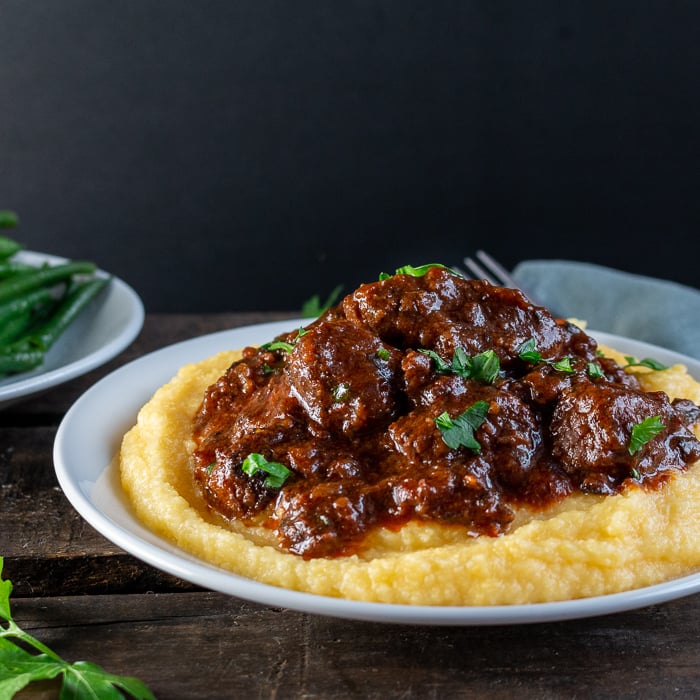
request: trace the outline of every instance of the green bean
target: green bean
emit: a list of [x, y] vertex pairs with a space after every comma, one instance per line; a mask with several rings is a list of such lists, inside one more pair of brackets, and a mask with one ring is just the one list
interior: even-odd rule
[[21, 249], [20, 244], [13, 240], [9, 238], [4, 236], [0, 236], [0, 259], [4, 259], [8, 258], [13, 255]]
[[0, 375], [13, 373], [24, 372], [35, 368], [42, 364], [44, 357], [44, 353], [40, 350], [31, 350], [21, 349], [15, 350], [11, 349], [6, 351], [0, 352]]
[[0, 304], [0, 325], [3, 325], [10, 318], [18, 314], [24, 313], [26, 311], [31, 310], [40, 305], [51, 301], [53, 297], [51, 289], [45, 287], [41, 287], [3, 303]]
[[17, 226], [19, 220], [17, 214], [14, 212], [6, 210], [0, 210], [0, 228], [7, 228]]
[[8, 346], [22, 336], [23, 333], [29, 329], [33, 320], [33, 314], [29, 309], [23, 312], [10, 317], [0, 325], [0, 351], [4, 346]]
[[0, 278], [6, 278], [14, 275], [36, 270], [36, 267], [28, 264], [15, 261], [4, 261], [0, 263]]
[[30, 341], [40, 348], [47, 350], [55, 343], [58, 338], [92, 300], [109, 282], [109, 278], [101, 277], [96, 277], [77, 286], [68, 294], [64, 298], [42, 327], [32, 334]]
[[24, 274], [10, 278], [0, 282], [0, 302], [6, 301], [31, 290], [64, 281], [77, 274], [90, 274], [96, 270], [96, 265], [90, 262], [74, 261], [66, 263], [38, 269], [34, 272]]

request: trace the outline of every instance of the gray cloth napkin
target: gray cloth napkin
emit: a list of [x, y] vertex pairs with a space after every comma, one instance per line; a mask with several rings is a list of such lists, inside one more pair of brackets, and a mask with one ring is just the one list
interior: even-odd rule
[[644, 341], [700, 359], [700, 290], [667, 281], [628, 273], [588, 263], [559, 260], [531, 260], [520, 263], [511, 273], [520, 286], [534, 297], [534, 301], [550, 308], [556, 315], [586, 320], [589, 328]]

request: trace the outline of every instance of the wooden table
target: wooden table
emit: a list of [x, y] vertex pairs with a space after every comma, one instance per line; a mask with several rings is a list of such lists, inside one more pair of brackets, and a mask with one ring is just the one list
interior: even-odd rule
[[[149, 314], [140, 337], [120, 357], [86, 376], [0, 412], [0, 554], [5, 557], [5, 577], [14, 581], [13, 608], [17, 622], [69, 660], [89, 659], [118, 674], [139, 676], [161, 698], [453, 698], [568, 697], [625, 698], [700, 697], [700, 596], [695, 595], [662, 605], [594, 619], [518, 626], [450, 628], [391, 625], [328, 618], [268, 607], [204, 590], [143, 565], [95, 532], [71, 507], [58, 486], [53, 470], [52, 446], [57, 426], [68, 407], [95, 381], [124, 362], [167, 344], [216, 330], [283, 318], [283, 314], [238, 313], [205, 316]], [[57, 698], [55, 684], [35, 686], [19, 695], [26, 698]]]

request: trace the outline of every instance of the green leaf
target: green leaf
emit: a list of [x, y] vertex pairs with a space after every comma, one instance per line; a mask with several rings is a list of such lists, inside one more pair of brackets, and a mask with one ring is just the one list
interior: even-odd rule
[[526, 362], [537, 363], [542, 360], [542, 355], [536, 349], [536, 342], [534, 338], [531, 338], [521, 345], [517, 352], [520, 359]]
[[659, 415], [649, 417], [638, 423], [633, 426], [628, 450], [632, 456], [636, 453], [646, 444], [666, 428]]
[[297, 332], [297, 334], [293, 339], [291, 343], [286, 341], [278, 340], [274, 340], [260, 345], [261, 349], [273, 351], [280, 350], [287, 352], [292, 352], [298, 340], [309, 332], [306, 328], [300, 327]]
[[333, 388], [331, 393], [333, 397], [336, 402], [346, 402], [350, 397], [350, 386], [346, 383], [341, 383]]
[[[7, 628], [0, 627], [0, 698], [8, 699], [34, 681], [50, 680], [62, 675], [63, 679], [60, 696], [60, 700], [124, 700], [120, 688], [138, 700], [155, 700], [155, 697], [145, 684], [136, 678], [120, 676], [106, 672], [96, 664], [82, 661], [70, 664], [31, 635], [25, 632], [16, 624], [11, 616], [9, 598], [12, 588], [11, 582], [1, 579], [3, 560], [0, 556], [0, 610], [4, 618], [9, 624]], [[28, 647], [33, 647], [41, 652], [34, 654], [10, 640], [12, 636]]]
[[470, 358], [463, 349], [458, 347], [454, 353], [451, 363], [448, 363], [432, 350], [422, 349], [417, 350], [432, 359], [436, 369], [440, 373], [451, 373], [465, 378], [469, 378], [491, 384], [496, 380], [500, 371], [500, 361], [494, 350], [486, 350]]
[[560, 360], [551, 363], [551, 366], [555, 369], [562, 372], [569, 373], [574, 373], [574, 369], [571, 363], [571, 358], [567, 357]]
[[657, 371], [668, 369], [668, 366], [652, 358], [646, 358], [639, 360], [631, 356], [624, 356], [627, 363], [626, 367], [642, 366]]
[[34, 655], [26, 651], [7, 639], [0, 638], [0, 697], [9, 698], [33, 681], [53, 679], [63, 671], [63, 666], [44, 654]]
[[432, 359], [436, 369], [439, 372], [447, 372], [451, 370], [451, 365], [440, 357], [436, 352], [431, 350], [425, 349], [420, 349], [417, 351], [421, 353]]
[[604, 378], [604, 374], [602, 369], [598, 363], [594, 362], [587, 362], [587, 370], [589, 377], [595, 379]]
[[19, 221], [18, 217], [16, 213], [8, 210], [0, 210], [0, 228], [7, 228], [14, 227], [18, 225]]
[[269, 461], [261, 454], [257, 453], [251, 453], [246, 457], [241, 466], [242, 471], [248, 475], [252, 476], [261, 471], [268, 475], [265, 480], [265, 484], [268, 488], [277, 489], [281, 488], [287, 479], [292, 474], [291, 470], [281, 463]]
[[61, 700], [79, 700], [90, 698], [97, 700], [123, 700], [124, 696], [120, 691], [120, 689], [125, 691], [138, 700], [155, 700], [155, 696], [144, 683], [135, 678], [115, 675], [107, 672], [98, 665], [90, 662], [78, 661], [66, 670], [63, 687], [60, 695]]
[[337, 285], [331, 292], [324, 303], [321, 303], [319, 294], [314, 295], [302, 304], [301, 315], [304, 318], [315, 318], [319, 316], [328, 309], [332, 307], [338, 300], [343, 287], [341, 285]]
[[467, 378], [471, 377], [472, 373], [472, 362], [470, 357], [468, 356], [463, 348], [457, 347], [454, 352], [451, 364], [449, 371], [459, 376]]
[[[457, 274], [453, 270], [443, 264], [437, 263], [430, 263], [419, 266], [406, 265], [396, 268], [395, 275], [409, 275], [415, 277], [422, 277], [432, 268], [439, 268], [444, 269], [453, 274]], [[379, 281], [390, 279], [393, 275], [384, 272], [379, 275]]]
[[285, 341], [272, 341], [262, 345], [261, 348], [263, 349], [272, 351], [281, 350], [285, 352], [290, 352], [294, 349], [294, 345]]
[[500, 371], [500, 362], [499, 358], [493, 350], [487, 350], [474, 356], [471, 361], [471, 374], [472, 378], [486, 383], [491, 385], [497, 378]]
[[[547, 360], [543, 359], [542, 355], [536, 348], [536, 342], [534, 338], [530, 338], [529, 340], [522, 344], [518, 350], [518, 357], [523, 361], [535, 364], [542, 362], [551, 366], [556, 370], [567, 373], [575, 373], [572, 363], [572, 359], [568, 356], [559, 360]], [[590, 370], [590, 363], [589, 364], [589, 372]]]
[[4, 559], [0, 555], [0, 617], [8, 622], [12, 618], [9, 599], [13, 588], [11, 581], [2, 579], [2, 572]]
[[457, 449], [461, 447], [465, 447], [478, 454], [481, 450], [481, 446], [474, 436], [474, 431], [484, 422], [489, 406], [488, 401], [477, 401], [465, 411], [455, 418], [451, 418], [448, 413], [444, 412], [434, 419], [437, 426], [441, 432], [443, 441], [452, 449]]

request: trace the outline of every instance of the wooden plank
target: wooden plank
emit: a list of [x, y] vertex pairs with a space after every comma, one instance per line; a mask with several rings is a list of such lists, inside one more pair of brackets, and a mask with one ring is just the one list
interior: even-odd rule
[[160, 698], [196, 700], [215, 697], [276, 698], [359, 698], [375, 700], [397, 697], [435, 698], [590, 697], [603, 698], [698, 697], [700, 640], [696, 632], [700, 598], [696, 596], [641, 610], [589, 620], [519, 626], [446, 628], [390, 625], [334, 619], [261, 606], [222, 595], [195, 593], [17, 600], [13, 604], [18, 622], [69, 660], [89, 659], [116, 673], [139, 676]]
[[47, 595], [85, 593], [123, 592], [153, 590], [193, 590], [194, 586], [162, 573], [126, 554], [94, 530], [72, 507], [59, 488], [50, 458], [55, 430], [52, 426], [30, 428], [0, 428], [0, 444], [4, 446], [0, 452], [0, 553], [5, 559], [5, 574], [14, 581], [17, 595]]

